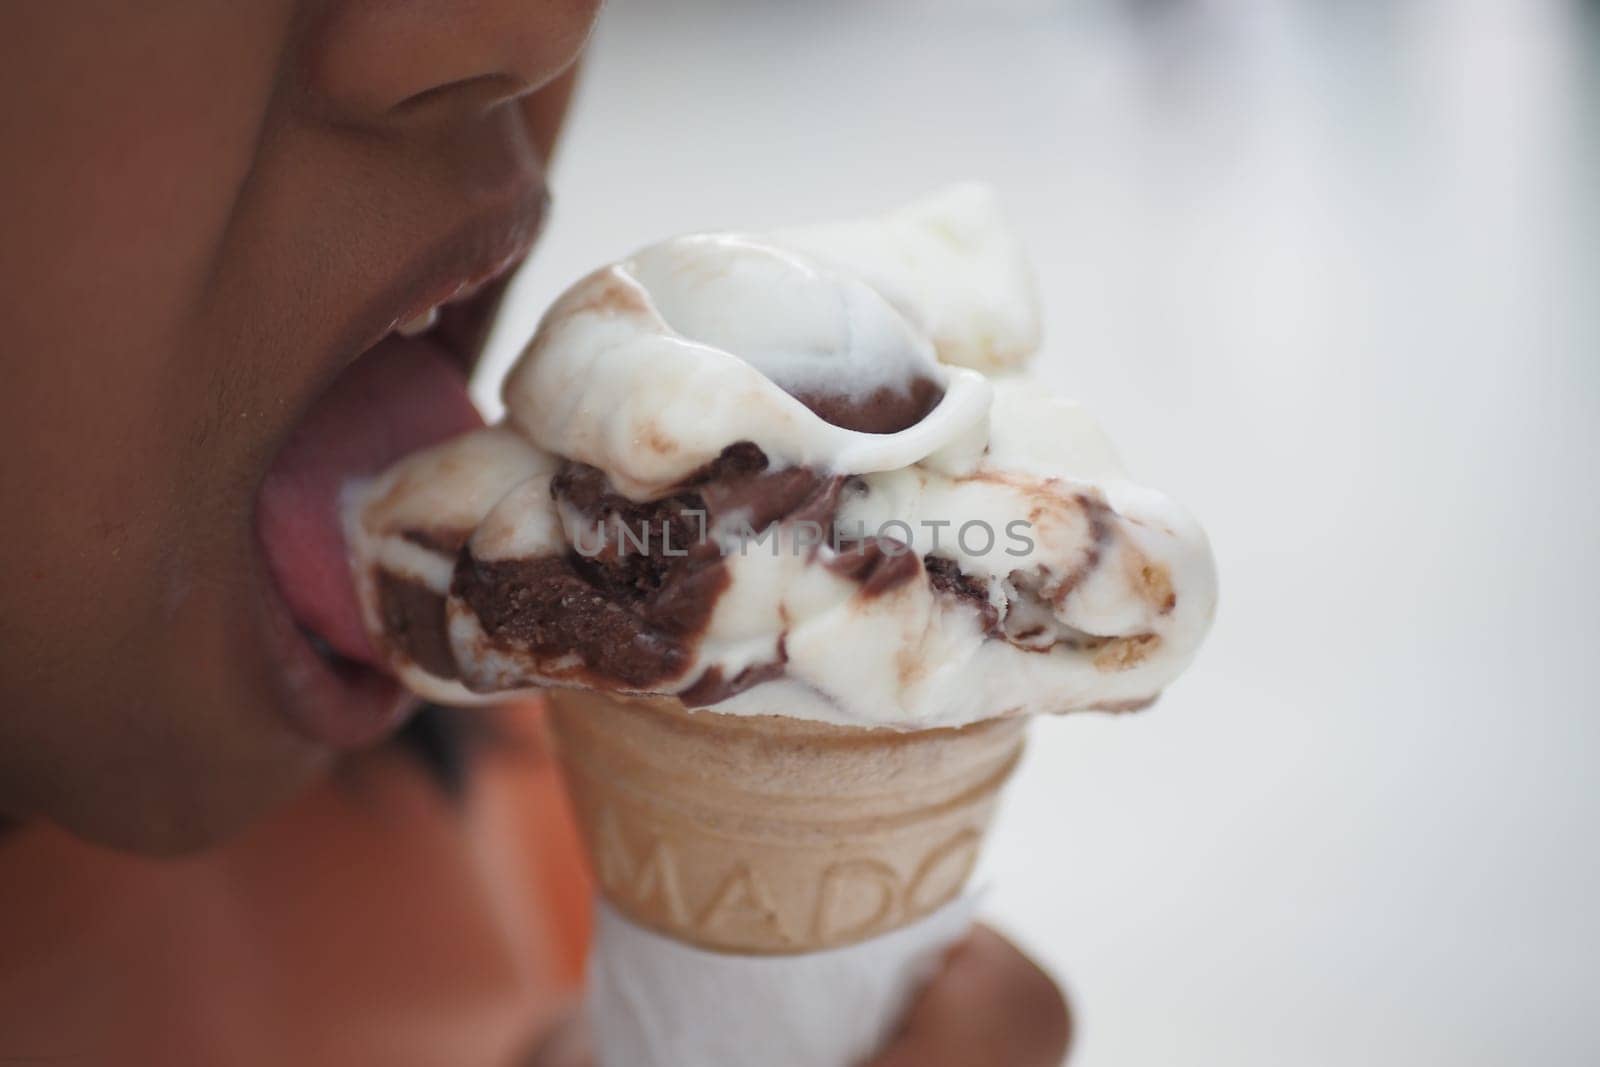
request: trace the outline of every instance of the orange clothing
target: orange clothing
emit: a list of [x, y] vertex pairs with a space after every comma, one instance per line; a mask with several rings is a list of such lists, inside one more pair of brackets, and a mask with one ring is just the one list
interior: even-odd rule
[[528, 1049], [576, 988], [588, 933], [589, 888], [536, 706], [493, 712], [504, 736], [475, 753], [466, 790], [454, 798], [439, 788], [413, 757], [391, 747], [362, 757], [237, 839], [204, 855], [175, 861], [143, 859], [93, 847], [48, 826], [25, 826], [0, 834], [0, 1063], [185, 1067], [192, 1065], [463, 1067], [512, 1064]]

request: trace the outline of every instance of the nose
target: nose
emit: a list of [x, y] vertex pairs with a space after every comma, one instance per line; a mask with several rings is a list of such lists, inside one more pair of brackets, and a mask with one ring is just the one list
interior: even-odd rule
[[348, 119], [364, 120], [450, 101], [455, 105], [488, 107], [537, 90], [560, 75], [578, 56], [592, 28], [601, 0], [336, 0], [320, 6], [311, 17], [302, 52], [302, 75], [318, 98]]

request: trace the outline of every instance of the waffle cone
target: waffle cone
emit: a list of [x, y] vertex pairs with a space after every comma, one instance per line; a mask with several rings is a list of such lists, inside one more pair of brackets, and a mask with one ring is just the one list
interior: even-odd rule
[[784, 717], [690, 712], [675, 701], [621, 698], [583, 691], [550, 692], [549, 705], [568, 785], [601, 890], [613, 906], [635, 922], [691, 944], [725, 952], [772, 954], [808, 952], [862, 940], [904, 926], [957, 896], [970, 873], [999, 792], [1020, 757], [1024, 734], [1022, 719], [993, 719], [963, 728], [913, 732], [843, 727]]

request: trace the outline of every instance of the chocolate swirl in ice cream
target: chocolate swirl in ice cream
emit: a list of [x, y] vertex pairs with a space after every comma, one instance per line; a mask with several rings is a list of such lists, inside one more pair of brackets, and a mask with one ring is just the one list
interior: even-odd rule
[[347, 524], [367, 621], [404, 681], [430, 698], [461, 703], [546, 684], [665, 696], [731, 713], [795, 715], [842, 723], [922, 728], [958, 725], [1001, 714], [1131, 706], [1150, 701], [1188, 662], [1208, 627], [1216, 593], [1210, 552], [1200, 528], [1168, 498], [1127, 481], [1095, 424], [1075, 405], [1051, 398], [1018, 370], [1038, 341], [1029, 269], [987, 190], [965, 185], [875, 220], [757, 235], [691, 235], [652, 246], [582, 279], [554, 304], [505, 383], [506, 423], [411, 457], [353, 496]]
[[405, 657], [430, 674], [443, 679], [455, 680], [459, 675], [448, 635], [447, 598], [419, 581], [384, 570], [376, 576], [378, 604], [386, 645], [396, 654]]
[[[549, 483], [555, 509], [576, 519], [576, 545], [563, 552], [527, 558], [480, 559], [469, 550], [460, 553], [450, 593], [476, 618], [483, 647], [529, 667], [525, 677], [497, 678], [494, 685], [531, 685], [552, 676], [601, 688], [645, 689], [677, 678], [692, 664], [694, 649], [730, 579], [720, 546], [702, 534], [737, 512], [759, 530], [784, 520], [830, 521], [841, 479], [823, 477], [801, 468], [769, 471], [766, 457], [750, 443], [733, 444], [670, 496], [647, 502], [634, 502], [613, 491], [601, 470], [568, 462]], [[749, 670], [730, 680], [709, 668], [692, 687], [721, 699], [760, 679]]]
[[864, 433], [887, 434], [899, 432], [920, 422], [943, 398], [943, 388], [930, 377], [916, 377], [904, 388], [880, 386], [862, 398], [846, 393], [790, 393], [814, 413], [832, 425]]

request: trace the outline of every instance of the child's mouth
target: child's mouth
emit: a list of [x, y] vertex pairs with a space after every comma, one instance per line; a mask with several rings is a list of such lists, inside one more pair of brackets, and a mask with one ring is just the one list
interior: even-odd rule
[[411, 703], [395, 681], [375, 668], [378, 660], [357, 605], [339, 518], [340, 495], [351, 480], [374, 474], [405, 454], [483, 424], [466, 390], [466, 376], [486, 335], [510, 269], [525, 251], [536, 223], [522, 235], [514, 229], [505, 247], [451, 276], [447, 272], [417, 287], [421, 295], [402, 298], [388, 318], [396, 325], [343, 370], [295, 427], [265, 478], [258, 499], [256, 525], [274, 592], [269, 641], [288, 689], [287, 710], [297, 726], [318, 741], [342, 748], [368, 744], [399, 724]]

